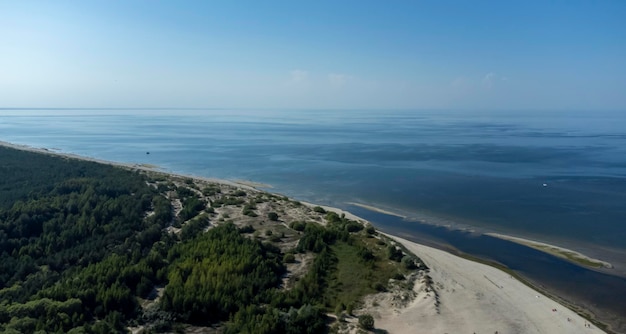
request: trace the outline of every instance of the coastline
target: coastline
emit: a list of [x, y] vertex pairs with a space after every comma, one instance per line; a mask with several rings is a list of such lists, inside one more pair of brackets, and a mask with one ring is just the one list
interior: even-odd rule
[[[215, 183], [240, 187], [251, 190], [268, 191], [259, 188], [271, 189], [272, 185], [257, 182], [250, 180], [230, 180], [204, 177], [195, 175], [181, 174], [161, 169], [159, 166], [140, 163], [127, 163], [94, 158], [70, 153], [66, 153], [56, 148], [40, 148], [27, 145], [16, 144], [0, 140], [0, 146], [37, 153], [87, 161], [148, 172], [152, 172], [184, 178], [188, 177]], [[564, 247], [516, 236], [500, 233], [490, 232], [478, 233], [516, 243], [566, 260], [583, 267], [594, 269], [614, 269], [613, 264], [607, 261], [589, 256], [580, 252]], [[422, 223], [476, 233], [475, 229], [463, 224], [454, 224], [446, 219], [438, 223], [422, 216]], [[355, 202], [347, 202], [346, 204], [375, 212], [398, 217], [404, 219], [410, 219], [405, 215], [372, 205]], [[301, 202], [309, 206], [320, 206], [327, 210], [331, 210], [346, 214], [350, 219], [363, 221], [367, 221], [343, 209], [311, 203]]]
[[[614, 265], [607, 261], [584, 254], [581, 252], [565, 247], [521, 237], [501, 233], [491, 232], [483, 232], [475, 228], [468, 227], [462, 224], [456, 225], [446, 220], [441, 222], [433, 221], [425, 215], [417, 220], [421, 223], [436, 226], [440, 226], [451, 229], [470, 232], [501, 239], [531, 248], [563, 259], [580, 266], [593, 269], [613, 269]], [[371, 205], [354, 202], [348, 202], [346, 204], [382, 214], [398, 217], [403, 219], [410, 220], [409, 217], [400, 213], [381, 208]]]
[[537, 241], [496, 233], [484, 233], [486, 235], [502, 239], [523, 245], [558, 257], [569, 261], [579, 265], [591, 268], [605, 268], [609, 269], [614, 268], [612, 264], [608, 262], [588, 256], [579, 252], [569, 249]]
[[[461, 280], [450, 277], [460, 275], [469, 283], [460, 285], [470, 293], [479, 290], [497, 295], [499, 302], [491, 301], [491, 306], [481, 303], [479, 308], [471, 307], [473, 302], [477, 302], [481, 299], [471, 298], [466, 294], [458, 294], [447, 303], [451, 305], [464, 305], [472, 311], [468, 314], [457, 311], [455, 306], [443, 317], [432, 315], [419, 321], [420, 326], [431, 323], [432, 330], [443, 330], [457, 332], [472, 328], [480, 332], [491, 331], [501, 325], [503, 330], [518, 328], [520, 321], [529, 325], [527, 329], [541, 333], [564, 332], [576, 332], [574, 324], [581, 327], [587, 320], [561, 304], [540, 293], [497, 268], [465, 259], [438, 249], [409, 241], [396, 236], [389, 235], [420, 257], [424, 256], [426, 264], [436, 272], [441, 272], [440, 280], [456, 286]], [[45, 148], [39, 148], [0, 141], [0, 146], [37, 153], [110, 165], [123, 168], [184, 178], [190, 178], [263, 192], [255, 187], [262, 184], [247, 181], [242, 182], [180, 174], [162, 170], [155, 166], [133, 163], [123, 163], [92, 158]], [[411, 306], [397, 313], [383, 316], [376, 320], [395, 329], [392, 333], [409, 331], [414, 322], [408, 321], [404, 327], [392, 323], [416, 318], [423, 309]], [[478, 283], [481, 279], [480, 274], [486, 270], [492, 275], [505, 275], [511, 280], [507, 285], [507, 292], [516, 291], [513, 296], [509, 293], [499, 294], [502, 287], [489, 280], [489, 284]], [[533, 248], [531, 244], [544, 247], [551, 247], [565, 251], [569, 250], [547, 244], [505, 235], [491, 235], [497, 237]], [[532, 310], [546, 305], [551, 305], [559, 309], [558, 317], [545, 316]], [[319, 205], [326, 210], [345, 214], [348, 218], [363, 222], [367, 220], [337, 208]], [[372, 206], [355, 203], [347, 203], [370, 210], [405, 218], [398, 214]], [[504, 304], [512, 312], [524, 317], [514, 319], [502, 318], [500, 314]], [[526, 297], [530, 294], [537, 299], [542, 298], [542, 303], [517, 302], [521, 295]], [[593, 333], [604, 333], [599, 328], [585, 328]], [[474, 268], [464, 273], [460, 268]], [[318, 206], [317, 204], [301, 202], [309, 206]], [[449, 292], [444, 284], [440, 290]], [[453, 294], [459, 287], [451, 289]], [[562, 322], [567, 318], [567, 323]]]
[[63, 158], [74, 159], [109, 165], [135, 170], [138, 170], [183, 178], [192, 178], [208, 182], [210, 182], [260, 191], [260, 190], [255, 187], [261, 186], [270, 188], [271, 186], [260, 183], [256, 183], [251, 181], [239, 180], [232, 181], [223, 179], [213, 178], [209, 178], [195, 175], [181, 174], [161, 169], [159, 166], [141, 163], [127, 163], [100, 159], [63, 152], [58, 149], [39, 148], [27, 145], [15, 144], [4, 141], [0, 141], [0, 146], [30, 152], [55, 156]]

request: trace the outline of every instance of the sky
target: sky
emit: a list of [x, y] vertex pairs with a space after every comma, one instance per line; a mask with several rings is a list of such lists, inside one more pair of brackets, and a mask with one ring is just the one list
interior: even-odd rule
[[123, 107], [354, 109], [367, 109], [626, 110], [626, 1], [391, 1], [138, 1], [62, 1], [0, 0], [0, 107], [114, 108]]

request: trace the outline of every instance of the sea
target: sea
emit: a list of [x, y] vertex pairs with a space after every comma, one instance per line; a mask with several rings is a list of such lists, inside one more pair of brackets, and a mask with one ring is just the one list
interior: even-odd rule
[[[532, 284], [588, 312], [619, 331], [626, 331], [626, 111], [558, 111], [404, 110], [149, 109], [0, 109], [0, 140], [110, 161], [155, 165], [160, 170], [189, 175], [258, 183], [262, 189], [305, 201], [343, 208], [369, 220], [381, 230], [456, 253], [475, 257], [507, 267]], [[487, 231], [535, 240], [571, 249], [614, 264], [612, 269], [587, 269], [530, 248], [488, 236]]]

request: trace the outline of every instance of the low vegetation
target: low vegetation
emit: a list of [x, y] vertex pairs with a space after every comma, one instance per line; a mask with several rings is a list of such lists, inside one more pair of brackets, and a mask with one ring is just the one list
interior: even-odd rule
[[[421, 262], [377, 233], [372, 227], [319, 207], [312, 208], [280, 196], [197, 180], [129, 170], [88, 162], [0, 148], [2, 156], [0, 190], [0, 331], [7, 333], [61, 332], [72, 333], [97, 333], [126, 332], [130, 327], [143, 332], [192, 331], [196, 328], [227, 333], [317, 333], [327, 331], [330, 313], [351, 315], [364, 296], [387, 290], [390, 281], [402, 279], [421, 266]], [[373, 318], [362, 315], [357, 321], [363, 329], [373, 329]]]

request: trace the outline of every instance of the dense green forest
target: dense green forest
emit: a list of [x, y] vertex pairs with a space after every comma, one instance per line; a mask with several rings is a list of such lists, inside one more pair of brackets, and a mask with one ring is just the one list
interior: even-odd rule
[[[137, 316], [138, 309], [135, 296], [145, 295], [159, 279], [159, 270], [164, 266], [163, 255], [166, 248], [163, 244], [172, 243], [162, 231], [171, 219], [170, 204], [146, 183], [146, 178], [138, 173], [106, 165], [72, 159], [66, 159], [0, 147], [0, 228], [0, 322], [4, 332], [30, 333], [35, 331], [56, 332], [109, 332], [122, 329], [126, 321]], [[155, 212], [149, 217], [144, 217], [149, 210]]]
[[[184, 331], [187, 326], [206, 326], [218, 324], [225, 333], [319, 333], [329, 330], [327, 313], [351, 313], [359, 298], [366, 294], [385, 290], [390, 278], [400, 279], [421, 264], [418, 258], [403, 256], [402, 251], [374, 236], [376, 231], [337, 214], [317, 209], [308, 209], [326, 222], [326, 227], [314, 222], [295, 221], [283, 222], [275, 211], [259, 216], [258, 205], [270, 200], [297, 207], [301, 204], [271, 195], [253, 197], [240, 189], [225, 193], [217, 186], [199, 187], [190, 179], [177, 183], [163, 176], [80, 160], [33, 153], [0, 147], [0, 236], [0, 331], [10, 333], [107, 333], [126, 332], [129, 326], [141, 328], [143, 332]], [[306, 273], [287, 290], [283, 281], [289, 263], [293, 263], [297, 254], [310, 254], [313, 259]], [[223, 212], [218, 221], [216, 210], [240, 213], [247, 224], [238, 224]], [[267, 230], [262, 235], [251, 226], [251, 222], [261, 226], [283, 229], [280, 235]], [[295, 247], [285, 247], [285, 231], [295, 239]], [[180, 210], [174, 208], [174, 203], [180, 203]]]

